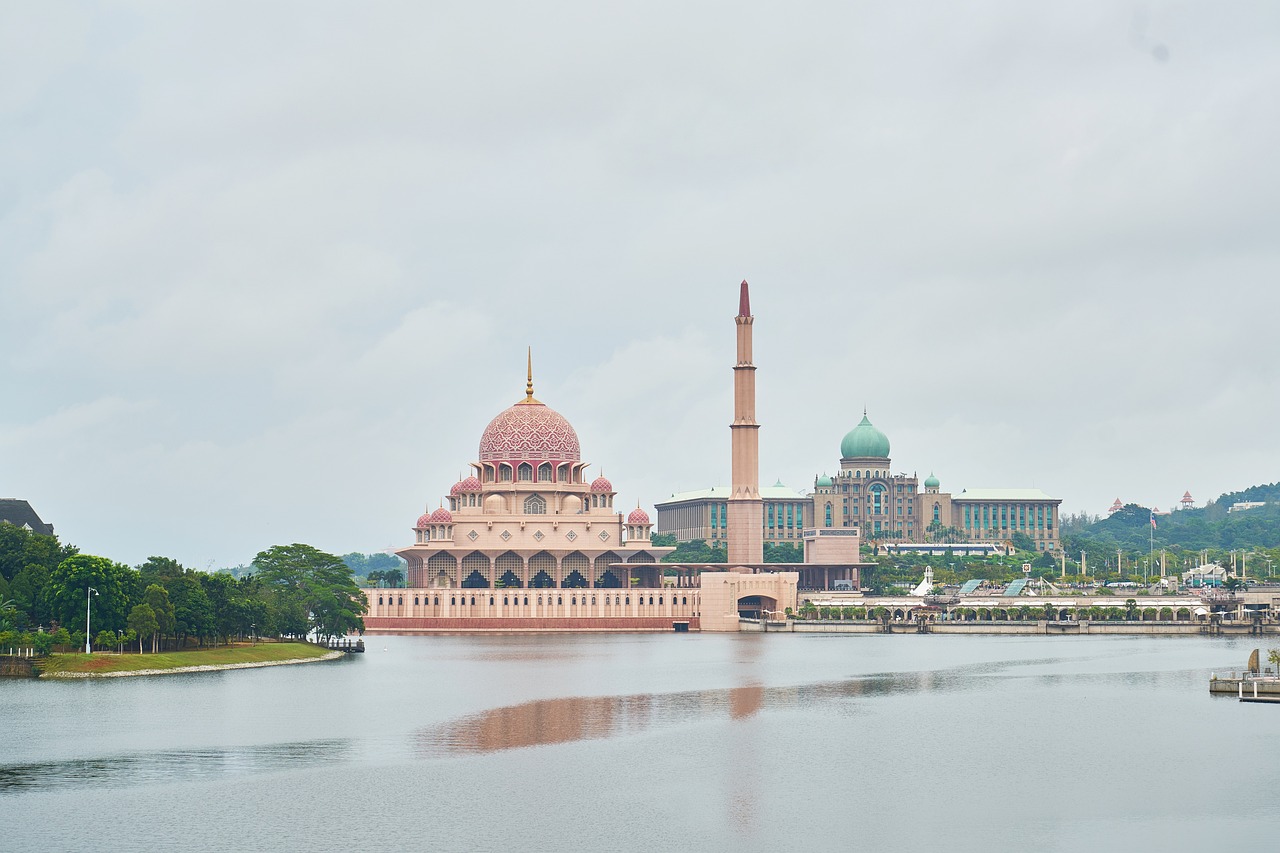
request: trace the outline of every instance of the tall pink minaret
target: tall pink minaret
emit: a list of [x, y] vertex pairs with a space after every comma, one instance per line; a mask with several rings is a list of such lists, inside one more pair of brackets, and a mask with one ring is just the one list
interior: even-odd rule
[[730, 564], [763, 564], [763, 507], [759, 490], [758, 425], [755, 418], [755, 367], [752, 362], [752, 327], [754, 319], [750, 311], [748, 284], [745, 280], [741, 283], [739, 312], [735, 318], [736, 328], [737, 356], [734, 368], [734, 419], [731, 425], [732, 449], [732, 480], [731, 493], [727, 503], [728, 517], [727, 559]]

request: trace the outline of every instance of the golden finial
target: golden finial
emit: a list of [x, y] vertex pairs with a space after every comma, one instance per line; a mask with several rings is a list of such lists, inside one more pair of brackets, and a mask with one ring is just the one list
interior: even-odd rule
[[527, 404], [538, 404], [539, 402], [534, 398], [533, 393], [532, 365], [531, 358], [531, 345], [527, 353], [527, 371], [526, 394], [526, 399], [520, 402]]

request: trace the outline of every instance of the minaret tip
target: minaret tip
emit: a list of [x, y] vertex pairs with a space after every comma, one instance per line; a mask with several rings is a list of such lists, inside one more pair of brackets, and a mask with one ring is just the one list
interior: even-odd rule
[[741, 282], [740, 289], [740, 306], [738, 316], [751, 316], [749, 297], [749, 292], [748, 283], [745, 279]]
[[526, 394], [525, 400], [521, 401], [522, 403], [535, 404], [539, 402], [533, 397], [533, 386], [531, 356], [531, 345], [527, 350], [527, 371]]

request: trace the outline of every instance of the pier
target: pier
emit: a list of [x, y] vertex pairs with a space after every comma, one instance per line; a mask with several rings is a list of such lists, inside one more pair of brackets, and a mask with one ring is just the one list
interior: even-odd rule
[[361, 653], [365, 652], [365, 645], [362, 637], [337, 637], [335, 638], [329, 638], [323, 645], [330, 650], [344, 652], [349, 654], [354, 653]]

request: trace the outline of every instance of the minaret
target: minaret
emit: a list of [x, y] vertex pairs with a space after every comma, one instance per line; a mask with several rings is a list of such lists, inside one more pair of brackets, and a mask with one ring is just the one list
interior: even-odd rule
[[734, 419], [731, 425], [732, 449], [732, 480], [731, 493], [727, 502], [728, 518], [727, 560], [731, 564], [755, 564], [763, 562], [763, 507], [759, 491], [758, 424], [755, 418], [755, 367], [752, 362], [752, 327], [754, 319], [750, 312], [748, 284], [745, 280], [741, 283], [739, 312], [735, 318], [736, 328], [737, 356], [734, 368]]

